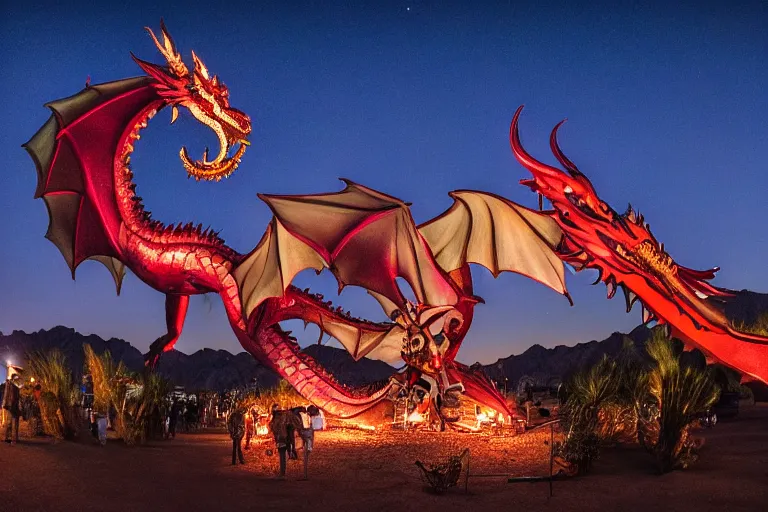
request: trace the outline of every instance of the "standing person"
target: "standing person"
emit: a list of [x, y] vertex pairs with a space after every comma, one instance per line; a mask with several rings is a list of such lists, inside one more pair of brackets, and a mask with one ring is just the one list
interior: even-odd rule
[[21, 413], [20, 400], [20, 391], [21, 381], [18, 373], [14, 372], [12, 376], [9, 376], [6, 381], [2, 407], [9, 412], [10, 416], [6, 429], [6, 437], [5, 442], [14, 445], [17, 443], [19, 435], [19, 426]]
[[233, 443], [232, 452], [232, 465], [236, 465], [239, 460], [240, 465], [245, 463], [241, 445], [245, 431], [244, 416], [243, 411], [239, 409], [235, 409], [230, 414], [227, 420], [227, 425], [229, 433]]
[[289, 449], [289, 434], [288, 429], [289, 425], [295, 429], [300, 429], [301, 425], [300, 421], [296, 415], [292, 414], [288, 411], [279, 410], [278, 404], [273, 404], [271, 409], [272, 415], [269, 426], [275, 441], [279, 456], [279, 461], [280, 467], [279, 472], [280, 478], [284, 478], [286, 473], [286, 465], [287, 453]]
[[[316, 418], [322, 419], [319, 409], [315, 405], [311, 405], [306, 408], [306, 412], [300, 410], [299, 415], [302, 421], [302, 428], [300, 431], [300, 435], [303, 443], [304, 475], [303, 480], [308, 480], [308, 467], [310, 454], [313, 450], [314, 442], [314, 432], [317, 421], [312, 421]], [[322, 429], [322, 427], [318, 427], [318, 431]]]
[[98, 439], [101, 446], [105, 446], [107, 441], [107, 431], [108, 415], [97, 413], [97, 423]]
[[301, 422], [298, 415], [298, 408], [294, 408], [287, 411], [286, 413], [289, 417], [289, 421], [287, 423], [287, 451], [288, 457], [292, 460], [297, 460], [298, 456], [296, 448], [296, 435], [301, 429]]
[[98, 414], [92, 408], [89, 413], [89, 421], [90, 431], [94, 439], [98, 440], [99, 435], [98, 432], [98, 427], [97, 418]]
[[171, 439], [175, 439], [176, 430], [180, 413], [180, 405], [178, 399], [174, 398], [170, 409], [169, 422], [169, 435]]
[[250, 443], [255, 431], [256, 425], [256, 411], [252, 407], [246, 415], [245, 420], [245, 434], [246, 438], [245, 445], [245, 449], [246, 451], [250, 449]]

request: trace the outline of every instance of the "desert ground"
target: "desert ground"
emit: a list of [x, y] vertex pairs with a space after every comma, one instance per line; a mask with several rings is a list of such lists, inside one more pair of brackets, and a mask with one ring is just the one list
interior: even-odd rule
[[289, 462], [287, 480], [275, 479], [277, 457], [266, 455], [272, 444], [268, 439], [258, 439], [245, 454], [246, 465], [230, 466], [231, 444], [226, 433], [208, 431], [180, 435], [175, 440], [130, 447], [112, 440], [103, 448], [87, 437], [77, 443], [27, 439], [14, 446], [0, 443], [0, 510], [23, 511], [107, 510], [111, 512], [145, 510], [323, 510], [358, 511], [395, 510], [399, 511], [458, 510], [670, 510], [701, 511], [763, 510], [768, 496], [768, 403], [743, 410], [738, 420], [721, 421], [714, 429], [698, 432], [707, 439], [699, 461], [692, 469], [656, 476], [650, 456], [639, 448], [607, 448], [589, 476], [553, 482], [553, 498], [546, 482], [508, 484], [505, 477], [470, 477], [468, 493], [461, 486], [438, 496], [426, 491], [413, 461], [436, 462], [469, 446], [471, 453], [471, 472], [520, 476], [543, 475], [547, 473], [549, 432], [535, 432], [509, 439], [457, 433], [376, 433], [335, 429], [318, 433], [308, 481], [301, 481], [301, 462]]

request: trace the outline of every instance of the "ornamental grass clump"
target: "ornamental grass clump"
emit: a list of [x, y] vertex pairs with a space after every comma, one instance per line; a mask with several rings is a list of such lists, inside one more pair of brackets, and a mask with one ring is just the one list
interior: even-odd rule
[[154, 430], [159, 430], [166, 398], [171, 393], [171, 387], [168, 381], [153, 372], [146, 372], [142, 374], [134, 374], [128, 370], [122, 361], [116, 364], [108, 350], [97, 356], [90, 345], [84, 343], [84, 349], [87, 367], [92, 377], [94, 393], [94, 410], [103, 415], [107, 415], [111, 409], [115, 412], [113, 426], [117, 435], [127, 444], [131, 445], [140, 442], [145, 442]]
[[267, 414], [271, 412], [271, 406], [276, 403], [281, 410], [288, 409], [306, 404], [306, 399], [299, 395], [291, 385], [286, 380], [281, 379], [275, 387], [267, 389], [260, 389], [257, 393], [250, 395], [246, 395], [250, 401], [253, 407], [255, 407], [260, 414]]
[[127, 442], [129, 437], [127, 421], [125, 414], [126, 390], [123, 380], [128, 374], [127, 369], [121, 361], [116, 365], [108, 349], [98, 356], [89, 344], [84, 344], [85, 364], [91, 376], [93, 385], [93, 411], [106, 418], [114, 407], [115, 412], [114, 421], [112, 426], [119, 437]]
[[72, 376], [64, 354], [58, 349], [43, 351], [36, 351], [27, 355], [30, 374], [35, 376], [36, 382], [40, 384], [41, 389], [39, 404], [44, 433], [59, 439], [73, 439], [77, 434], [77, 422], [74, 407], [78, 400], [78, 390], [74, 385]]
[[173, 389], [168, 380], [153, 372], [146, 372], [124, 382], [126, 389], [126, 398], [124, 404], [124, 413], [127, 421], [128, 429], [125, 440], [129, 445], [137, 442], [144, 443], [148, 439], [152, 437], [153, 433], [162, 432], [162, 421], [168, 410], [166, 399]]

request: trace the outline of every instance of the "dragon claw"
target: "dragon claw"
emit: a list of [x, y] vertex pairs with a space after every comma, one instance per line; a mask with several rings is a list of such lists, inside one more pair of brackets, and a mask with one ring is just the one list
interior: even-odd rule
[[151, 371], [155, 370], [161, 354], [153, 351], [149, 351], [144, 357], [144, 363], [145, 367]]

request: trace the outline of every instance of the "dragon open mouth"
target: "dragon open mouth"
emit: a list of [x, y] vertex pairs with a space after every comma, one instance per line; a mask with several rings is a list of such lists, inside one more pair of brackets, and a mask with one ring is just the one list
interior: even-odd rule
[[[180, 149], [180, 157], [189, 177], [193, 177], [197, 180], [218, 181], [231, 175], [237, 168], [249, 143], [247, 139], [250, 123], [246, 116], [235, 111], [217, 111], [218, 116], [226, 120], [227, 124], [222, 123], [209, 116], [200, 108], [195, 105], [190, 105], [189, 110], [197, 120], [211, 128], [217, 136], [219, 143], [219, 152], [213, 160], [208, 160], [208, 149], [206, 148], [201, 160], [191, 160], [185, 146]], [[226, 156], [236, 144], [240, 145], [231, 157]], [[172, 122], [176, 120], [177, 114], [176, 107], [173, 107]], [[233, 125], [246, 126], [248, 131], [234, 128]]]
[[596, 232], [600, 240], [611, 250], [619, 256], [622, 260], [643, 271], [652, 273], [661, 276], [669, 277], [675, 273], [675, 265], [673, 260], [664, 250], [663, 246], [654, 240], [646, 240], [636, 245], [631, 249], [624, 246], [613, 239], [605, 235], [598, 230]]

